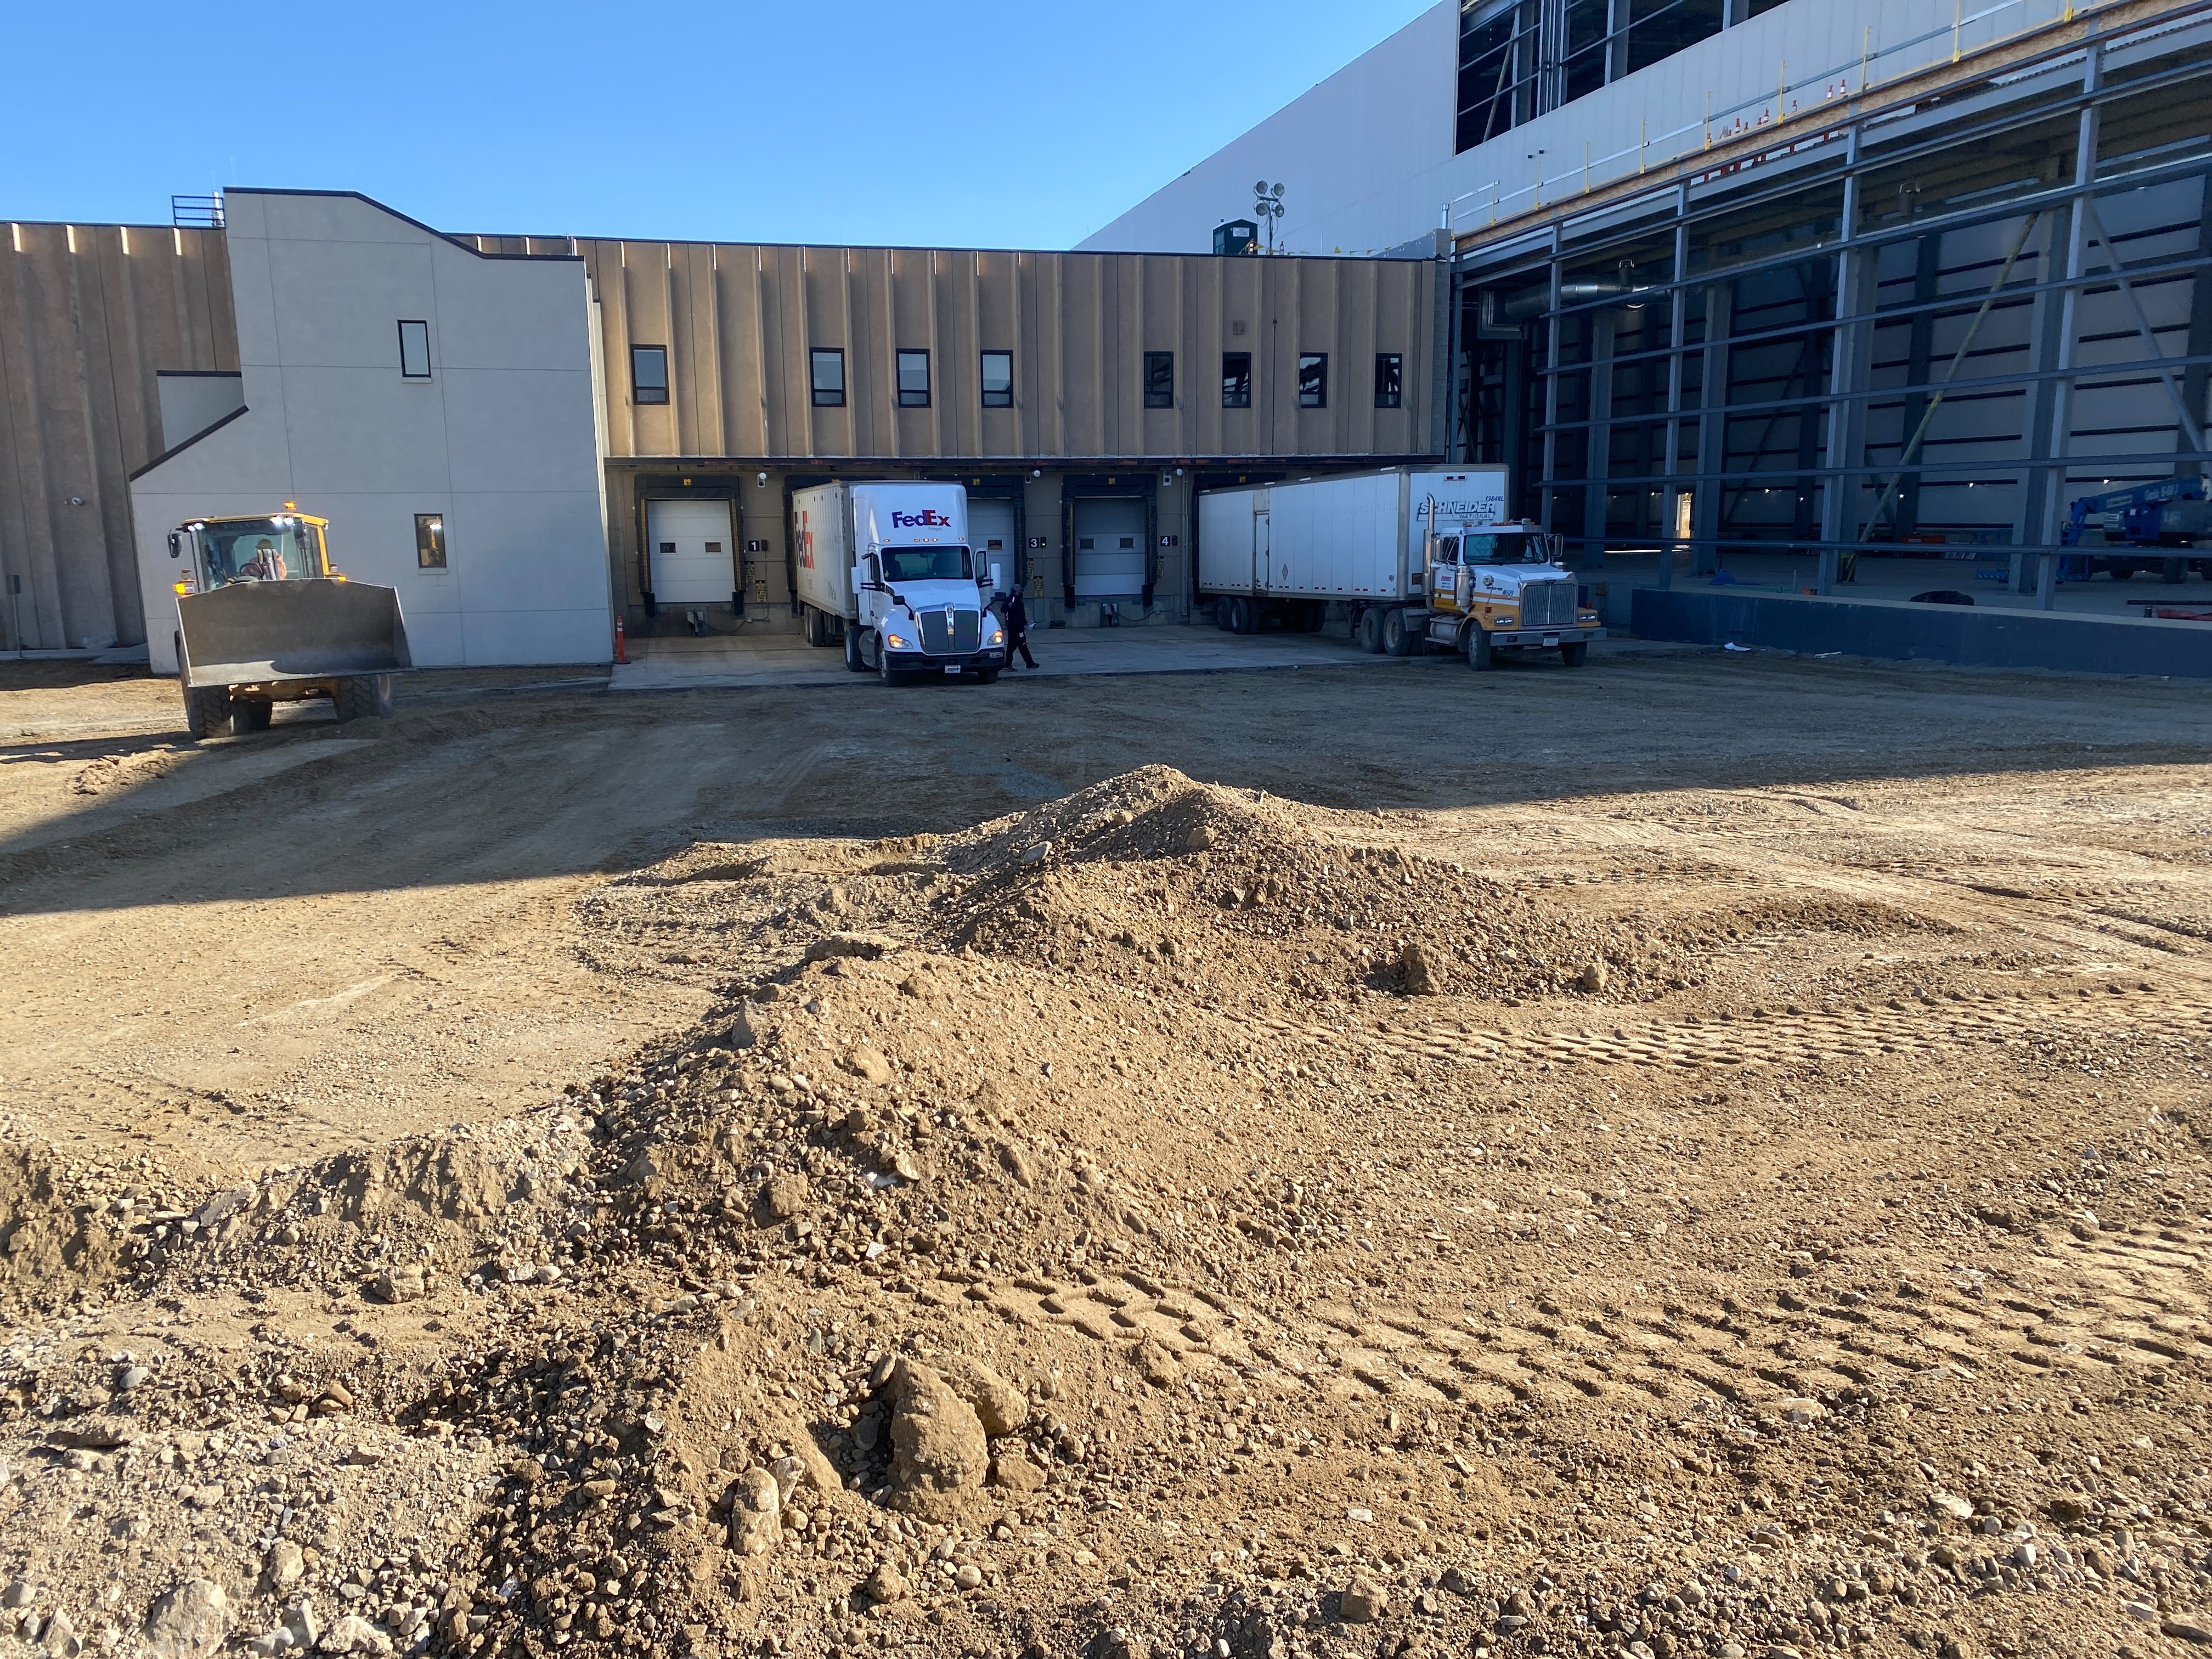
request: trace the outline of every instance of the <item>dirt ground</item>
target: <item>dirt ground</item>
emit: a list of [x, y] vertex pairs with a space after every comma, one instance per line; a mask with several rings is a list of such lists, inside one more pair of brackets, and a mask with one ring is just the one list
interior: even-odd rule
[[1075, 1654], [1112, 1659], [1301, 1659], [1370, 1654], [2154, 1653], [2212, 1640], [2212, 1477], [2205, 1468], [2212, 904], [2212, 696], [2166, 683], [2009, 677], [1629, 647], [1579, 672], [1527, 664], [1477, 680], [1450, 662], [1257, 674], [622, 698], [561, 674], [422, 677], [398, 721], [185, 745], [172, 686], [115, 671], [0, 665], [0, 1619], [53, 1654], [277, 1651]]

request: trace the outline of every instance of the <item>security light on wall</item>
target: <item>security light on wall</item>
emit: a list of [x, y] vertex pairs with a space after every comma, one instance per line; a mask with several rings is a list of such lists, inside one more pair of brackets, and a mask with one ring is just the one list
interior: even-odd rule
[[765, 487], [768, 482], [768, 474], [764, 471], [761, 471], [757, 474], [757, 487]]

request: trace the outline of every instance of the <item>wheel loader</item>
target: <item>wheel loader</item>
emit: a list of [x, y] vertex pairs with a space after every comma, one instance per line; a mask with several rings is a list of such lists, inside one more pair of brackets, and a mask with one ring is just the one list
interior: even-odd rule
[[330, 567], [326, 520], [297, 511], [289, 501], [278, 514], [195, 519], [168, 533], [169, 556], [178, 562], [176, 652], [189, 733], [196, 740], [222, 732], [242, 735], [268, 728], [276, 702], [328, 698], [340, 720], [391, 715], [393, 708], [393, 676], [413, 666], [398, 594], [392, 588], [352, 582]]

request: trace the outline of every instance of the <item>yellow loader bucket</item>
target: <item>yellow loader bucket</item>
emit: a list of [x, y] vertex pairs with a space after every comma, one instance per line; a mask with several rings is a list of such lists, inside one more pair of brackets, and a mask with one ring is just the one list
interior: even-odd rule
[[413, 667], [398, 593], [389, 587], [321, 578], [232, 584], [210, 592], [179, 596], [178, 602], [183, 650], [179, 669], [186, 687], [376, 675]]

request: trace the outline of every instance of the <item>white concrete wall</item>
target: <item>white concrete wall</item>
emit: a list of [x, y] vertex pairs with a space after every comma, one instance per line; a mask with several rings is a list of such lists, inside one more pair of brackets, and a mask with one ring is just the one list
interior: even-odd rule
[[1787, 3], [1465, 153], [1453, 155], [1459, 6], [1446, 0], [1077, 246], [1084, 251], [1206, 252], [1215, 224], [1251, 212], [1251, 183], [1263, 176], [1285, 186], [1280, 237], [1291, 253], [1364, 252], [1400, 246], [1437, 228], [1443, 204], [1453, 204], [1455, 230], [1479, 232], [1500, 199], [1499, 216], [1529, 210], [1540, 167], [1546, 205], [1580, 190], [1586, 154], [1594, 185], [1636, 172], [1639, 157], [1652, 164], [1703, 147], [1705, 111], [1715, 112], [1714, 134], [1773, 119], [1777, 94], [1786, 78], [1790, 112], [1856, 91], [1861, 53], [1871, 43], [1874, 84], [1949, 58], [1954, 19], [1963, 20], [1958, 44], [1966, 50], [2059, 17], [2065, 0], [1807, 0]]
[[157, 386], [164, 451], [174, 448], [243, 405], [240, 378], [235, 374], [157, 371]]
[[[150, 656], [157, 672], [174, 671], [173, 599], [167, 531], [193, 516], [276, 510], [286, 500], [329, 520], [332, 565], [351, 578], [398, 589], [418, 667], [605, 661], [611, 656], [611, 605], [602, 513], [585, 270], [579, 259], [487, 258], [357, 196], [235, 191], [227, 195], [228, 246], [246, 413], [139, 476], [131, 488]], [[410, 381], [400, 374], [398, 321], [428, 322], [432, 376]], [[422, 512], [444, 515], [449, 565], [442, 572], [418, 568], [413, 520]]]

